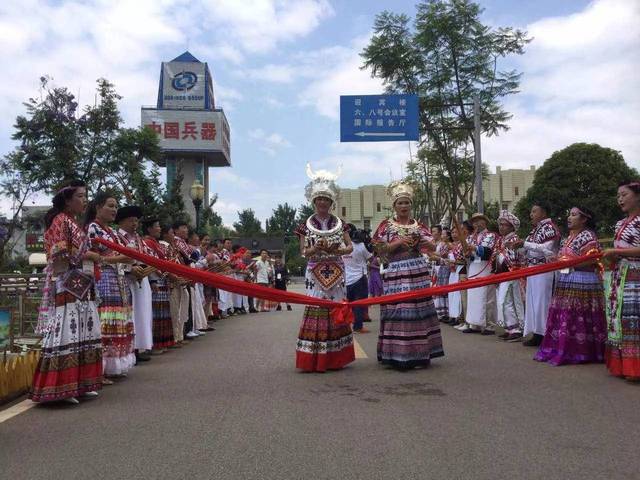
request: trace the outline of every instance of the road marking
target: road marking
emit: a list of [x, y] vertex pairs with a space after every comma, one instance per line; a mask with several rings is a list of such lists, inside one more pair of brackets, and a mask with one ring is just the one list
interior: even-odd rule
[[25, 400], [7, 409], [0, 412], [0, 423], [10, 419], [34, 407], [37, 403], [30, 400]]
[[356, 359], [360, 358], [361, 359], [367, 359], [368, 357], [367, 355], [356, 339], [354, 339], [353, 344], [354, 342], [355, 357]]

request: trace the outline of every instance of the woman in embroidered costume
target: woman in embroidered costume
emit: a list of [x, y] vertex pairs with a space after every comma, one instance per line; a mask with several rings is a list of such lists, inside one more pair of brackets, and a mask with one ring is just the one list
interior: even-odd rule
[[607, 308], [608, 320], [608, 338], [606, 348], [606, 363], [610, 373], [615, 376], [625, 377], [628, 381], [640, 382], [640, 182], [625, 182], [619, 186], [617, 197], [618, 204], [627, 217], [616, 224], [613, 248], [604, 251], [604, 257], [615, 261], [612, 276]]
[[[467, 250], [466, 254], [469, 260], [468, 278], [481, 278], [491, 275], [491, 264], [496, 241], [496, 234], [487, 230], [488, 219], [484, 214], [476, 213], [471, 218], [471, 222], [474, 228], [474, 232], [466, 241]], [[493, 325], [497, 316], [496, 303], [495, 285], [488, 285], [467, 290], [468, 310], [466, 316], [467, 327], [461, 330], [464, 333], [475, 333], [480, 332], [484, 335], [494, 334]]]
[[36, 402], [64, 400], [78, 404], [78, 396], [95, 396], [102, 385], [102, 352], [99, 316], [94, 301], [94, 262], [100, 263], [100, 255], [88, 250], [89, 242], [85, 233], [76, 220], [86, 209], [86, 188], [84, 182], [72, 181], [53, 197], [53, 206], [45, 217], [46, 230], [44, 240], [47, 257], [46, 277], [42, 303], [38, 320], [38, 332], [43, 335], [41, 354], [34, 376], [29, 397]]
[[[384, 221], [379, 225], [372, 239], [376, 249], [387, 263], [383, 277], [384, 293], [386, 295], [415, 290], [428, 287], [430, 283], [428, 262], [420, 253], [421, 247], [427, 247], [431, 252], [435, 249], [430, 232], [426, 227], [410, 217], [413, 197], [413, 187], [404, 183], [394, 183], [389, 188], [396, 217]], [[380, 330], [377, 351], [378, 362], [399, 369], [410, 369], [416, 367], [429, 365], [431, 358], [444, 356], [439, 324], [432, 297], [381, 305]]]
[[[450, 230], [442, 228], [442, 226], [438, 225], [431, 228], [431, 231], [436, 247], [435, 251], [429, 256], [433, 263], [433, 276], [435, 280], [432, 286], [445, 286], [449, 284], [450, 267], [447, 260], [450, 248], [450, 244], [452, 240]], [[439, 295], [434, 297], [434, 303], [439, 321], [445, 323], [449, 323], [448, 295]]]
[[[100, 255], [102, 264], [99, 278], [96, 283], [96, 287], [100, 300], [98, 308], [102, 333], [103, 353], [103, 367], [105, 376], [121, 376], [126, 375], [129, 369], [135, 365], [136, 361], [134, 353], [134, 328], [132, 306], [129, 290], [124, 278], [124, 271], [123, 266], [132, 262], [129, 258], [116, 252], [105, 246], [96, 242], [92, 242], [91, 249]], [[85, 221], [85, 225], [88, 229], [89, 239], [100, 238], [115, 243], [121, 243], [119, 235], [109, 226], [114, 222], [118, 206], [117, 201], [110, 192], [101, 192], [90, 202]], [[104, 383], [112, 383], [108, 380]]]
[[[508, 243], [508, 247], [514, 249], [524, 247], [527, 266], [534, 266], [547, 263], [557, 256], [560, 238], [559, 230], [549, 217], [549, 207], [543, 202], [538, 201], [533, 204], [530, 215], [533, 228], [525, 240], [514, 240]], [[526, 305], [523, 336], [533, 335], [523, 342], [522, 346], [539, 346], [542, 342], [546, 329], [546, 321], [552, 294], [555, 272], [551, 271], [527, 277], [526, 284]]]
[[[167, 281], [166, 275], [161, 272], [155, 270], [149, 275], [149, 279], [152, 292], [152, 308], [153, 312], [152, 329], [153, 347], [152, 352], [155, 354], [163, 352], [168, 348], [172, 347], [175, 343], [173, 335], [173, 330], [169, 297], [169, 287]], [[167, 260], [164, 249], [159, 242], [161, 231], [160, 221], [156, 218], [149, 218], [142, 221], [144, 237], [143, 240], [150, 254], [159, 259]]]
[[[462, 244], [460, 240], [461, 227], [457, 225], [451, 230], [452, 240], [447, 258], [449, 273], [448, 284], [458, 283], [462, 278], [466, 278], [466, 260]], [[464, 315], [462, 301], [462, 295], [460, 291], [457, 291], [448, 293], [448, 309], [449, 320], [447, 323], [454, 326], [464, 324]]]
[[[340, 302], [346, 298], [344, 275], [344, 269], [341, 256], [352, 252], [351, 241], [345, 227], [340, 219], [329, 212], [337, 196], [336, 175], [324, 171], [312, 172], [310, 166], [307, 166], [307, 173], [312, 181], [306, 186], [306, 197], [313, 205], [315, 212], [308, 220], [295, 231], [300, 240], [301, 254], [308, 259], [305, 279], [306, 293], [311, 296]], [[331, 317], [329, 308], [306, 305], [297, 343], [296, 356], [296, 367], [308, 372], [322, 372], [333, 369], [340, 369], [355, 360], [352, 331], [349, 325], [336, 325]]]
[[[497, 313], [497, 325], [504, 329], [504, 333], [498, 337], [505, 341], [512, 342], [520, 341], [522, 337], [522, 330], [524, 326], [524, 305], [523, 284], [522, 280], [503, 281], [497, 285], [496, 293]], [[510, 248], [511, 243], [519, 240], [516, 230], [520, 227], [520, 220], [513, 214], [503, 209], [498, 216], [498, 224], [500, 236], [496, 243], [493, 269], [496, 274], [512, 271], [524, 266], [526, 261], [523, 248]]]
[[[570, 269], [562, 270], [558, 274], [548, 314], [545, 335], [541, 345], [534, 359], [555, 365], [604, 362], [606, 331], [605, 311], [602, 279], [593, 261]], [[559, 260], [573, 258], [602, 250], [596, 236], [593, 212], [583, 207], [575, 207], [570, 210], [568, 218], [569, 237], [560, 243]]]

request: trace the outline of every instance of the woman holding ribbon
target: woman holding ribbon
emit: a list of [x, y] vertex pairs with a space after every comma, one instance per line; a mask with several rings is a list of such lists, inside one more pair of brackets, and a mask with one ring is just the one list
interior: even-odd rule
[[[504, 329], [504, 333], [498, 337], [504, 341], [513, 342], [521, 341], [524, 322], [524, 304], [523, 279], [504, 281], [497, 285], [496, 292], [497, 314], [497, 325]], [[506, 210], [501, 210], [498, 219], [499, 237], [496, 243], [493, 268], [496, 274], [504, 273], [522, 268], [526, 262], [524, 248], [512, 248], [510, 245], [519, 240], [517, 231], [520, 226], [520, 220], [513, 214]]]
[[[393, 202], [394, 218], [385, 220], [378, 227], [372, 239], [376, 249], [386, 264], [383, 282], [385, 295], [407, 292], [429, 287], [430, 282], [428, 261], [421, 254], [421, 247], [425, 247], [432, 252], [435, 248], [432, 236], [428, 229], [411, 217], [413, 197], [413, 188], [406, 183], [398, 182], [390, 184], [389, 191]], [[428, 366], [432, 358], [444, 356], [439, 323], [432, 297], [414, 299], [381, 305], [380, 330], [377, 351], [378, 361], [385, 365], [389, 365], [400, 370]]]
[[[556, 282], [548, 313], [545, 335], [534, 360], [546, 362], [552, 365], [574, 364], [604, 361], [606, 330], [605, 310], [602, 279], [593, 261], [570, 268], [560, 270]], [[601, 251], [595, 231], [594, 213], [583, 207], [573, 207], [570, 211], [567, 221], [570, 236], [561, 242], [558, 260], [566, 260]]]
[[[463, 246], [460, 237], [462, 230], [454, 219], [455, 227], [451, 230], [452, 240], [451, 245], [447, 256], [449, 273], [448, 284], [454, 284], [466, 279], [466, 260]], [[454, 291], [447, 294], [448, 299], [449, 319], [448, 324], [453, 326], [464, 325], [464, 316], [461, 291]]]
[[[152, 324], [152, 337], [153, 343], [152, 352], [155, 354], [163, 352], [175, 345], [171, 315], [170, 296], [167, 274], [154, 269], [149, 276], [149, 280], [152, 292], [152, 311], [153, 315]], [[164, 260], [168, 260], [165, 250], [159, 242], [162, 231], [158, 218], [145, 218], [142, 223], [142, 228], [145, 235], [143, 240], [148, 250], [148, 253], [157, 258]]]
[[36, 402], [44, 402], [64, 400], [77, 405], [79, 396], [95, 396], [102, 385], [102, 353], [100, 324], [95, 302], [94, 281], [94, 265], [101, 262], [100, 254], [89, 251], [89, 240], [83, 229], [78, 223], [78, 217], [84, 212], [87, 205], [85, 184], [80, 181], [72, 181], [56, 193], [53, 199], [53, 207], [46, 213], [44, 241], [47, 258], [46, 276], [42, 304], [40, 309], [37, 331], [43, 335], [41, 354], [34, 376], [29, 397]]
[[[115, 376], [125, 376], [129, 370], [136, 362], [134, 351], [134, 328], [131, 295], [124, 276], [124, 265], [133, 263], [131, 259], [118, 253], [106, 246], [92, 241], [90, 249], [100, 255], [101, 261], [100, 276], [95, 285], [100, 299], [98, 310], [102, 332], [104, 377]], [[118, 208], [118, 202], [112, 193], [104, 191], [98, 193], [89, 205], [85, 219], [85, 227], [91, 240], [102, 239], [118, 244], [122, 242], [120, 237], [112, 227]], [[114, 383], [105, 377], [104, 384]]]
[[609, 316], [608, 337], [605, 356], [607, 367], [612, 375], [626, 378], [629, 381], [640, 382], [640, 181], [622, 183], [618, 189], [617, 200], [619, 207], [628, 216], [616, 224], [613, 248], [604, 251], [604, 257], [614, 261], [607, 312]]
[[[308, 260], [305, 279], [306, 292], [308, 296], [342, 302], [346, 296], [343, 261], [341, 256], [352, 252], [351, 240], [342, 221], [330, 212], [339, 191], [335, 182], [338, 176], [325, 171], [312, 172], [309, 165], [306, 172], [311, 179], [306, 188], [306, 197], [312, 203], [315, 213], [296, 229], [300, 242], [301, 254]], [[327, 370], [340, 369], [355, 360], [351, 326], [347, 324], [336, 324], [331, 316], [331, 310], [326, 307], [306, 306], [297, 342], [296, 357], [296, 367], [308, 372], [323, 372]]]

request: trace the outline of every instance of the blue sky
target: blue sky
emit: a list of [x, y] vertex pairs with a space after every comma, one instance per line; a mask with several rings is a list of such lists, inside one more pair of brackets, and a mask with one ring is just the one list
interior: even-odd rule
[[[211, 170], [211, 191], [219, 193], [218, 209], [227, 224], [234, 222], [237, 210], [252, 207], [263, 221], [278, 203], [302, 204], [306, 162], [317, 168], [344, 168], [340, 184], [345, 187], [388, 182], [391, 171], [396, 179], [411, 150], [406, 142], [363, 144], [339, 144], [338, 95], [380, 93], [380, 83], [361, 70], [358, 54], [367, 43], [376, 13], [386, 9], [414, 16], [416, 1], [306, 0], [125, 1], [111, 2], [104, 0], [87, 2], [26, 0], [10, 0], [0, 5], [0, 36], [5, 74], [0, 78], [0, 152], [11, 150], [11, 124], [23, 109], [21, 102], [37, 93], [37, 78], [44, 73], [52, 76], [56, 85], [63, 85], [80, 94], [81, 104], [91, 99], [96, 77], [103, 76], [113, 81], [124, 98], [120, 104], [127, 126], [140, 124], [140, 106], [155, 104], [160, 62], [170, 60], [187, 49], [212, 69], [217, 106], [225, 110], [232, 129], [232, 168]], [[483, 141], [483, 158], [489, 165], [518, 168], [541, 164], [554, 151], [576, 141], [596, 142], [621, 151], [629, 163], [640, 168], [640, 145], [637, 116], [640, 111], [640, 80], [638, 75], [640, 2], [633, 0], [481, 0], [484, 21], [492, 25], [525, 28], [536, 38], [525, 55], [508, 62], [525, 73], [521, 94], [509, 99], [506, 106], [514, 115], [509, 132]], [[34, 203], [46, 202], [46, 197], [36, 197]]]

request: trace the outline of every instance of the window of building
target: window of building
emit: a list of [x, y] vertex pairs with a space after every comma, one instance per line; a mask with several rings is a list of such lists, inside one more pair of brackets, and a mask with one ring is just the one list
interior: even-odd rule
[[365, 219], [363, 222], [363, 228], [366, 229], [370, 229], [371, 227], [371, 223], [369, 219]]
[[341, 208], [342, 212], [342, 217], [346, 217], [347, 213], [346, 207], [343, 207]]
[[381, 212], [381, 203], [378, 202], [376, 205], [376, 210], [377, 212]]
[[514, 187], [514, 194], [515, 196], [519, 196], [519, 187], [515, 186], [517, 187]]

